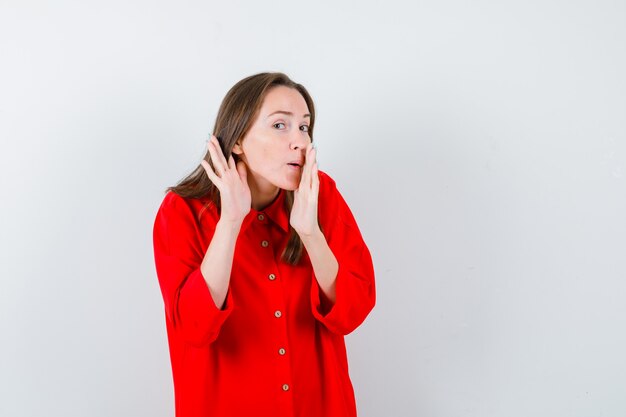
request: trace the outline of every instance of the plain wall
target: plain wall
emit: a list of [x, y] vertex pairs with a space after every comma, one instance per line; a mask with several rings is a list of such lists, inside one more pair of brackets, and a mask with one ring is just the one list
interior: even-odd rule
[[625, 416], [626, 412], [626, 6], [624, 1], [362, 1], [358, 2], [154, 1], [0, 1], [0, 416], [21, 416], [173, 416], [173, 395], [163, 308], [152, 255], [152, 225], [165, 188], [176, 183], [200, 162], [222, 97], [237, 80], [261, 71], [283, 71], [308, 88], [317, 105], [316, 141], [320, 168], [333, 177], [350, 205], [374, 258], [379, 303], [364, 324], [347, 338], [351, 373], [361, 417]]

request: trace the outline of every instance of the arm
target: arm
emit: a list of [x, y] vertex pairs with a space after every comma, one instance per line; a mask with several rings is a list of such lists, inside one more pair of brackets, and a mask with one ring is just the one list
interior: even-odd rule
[[214, 235], [203, 259], [200, 269], [216, 306], [221, 309], [224, 305], [228, 291], [234, 255], [235, 246], [241, 225], [242, 224], [230, 223], [220, 220], [217, 224]]
[[345, 201], [337, 189], [334, 181], [327, 174], [317, 171], [316, 150], [309, 143], [305, 153], [305, 161], [299, 187], [294, 192], [294, 200], [289, 222], [299, 235], [306, 249], [313, 268], [313, 275], [311, 291], [312, 314], [332, 332], [339, 334], [348, 334], [361, 324], [375, 304], [374, 272], [371, 257], [352, 214]]
[[327, 305], [328, 304], [332, 305], [336, 299], [336, 279], [339, 267], [337, 260], [330, 248], [323, 233], [320, 231], [312, 235], [301, 237], [303, 243], [311, 261], [314, 273]]
[[[194, 345], [202, 345], [211, 342], [217, 338], [221, 326], [233, 309], [233, 298], [227, 292], [233, 257], [219, 264], [211, 261], [222, 252], [229, 252], [229, 240], [236, 240], [235, 232], [209, 216], [202, 224], [198, 223], [194, 211], [182, 197], [170, 193], [166, 197], [157, 214], [153, 230], [155, 263], [160, 286], [165, 304], [166, 318], [173, 328], [177, 336]], [[205, 252], [207, 239], [211, 241]]]
[[320, 176], [326, 186], [320, 201], [320, 219], [328, 247], [335, 257], [337, 262], [338, 268], [334, 282], [334, 300], [325, 287], [326, 278], [317, 275], [322, 268], [316, 267], [314, 261], [315, 257], [309, 253], [313, 266], [314, 274], [311, 290], [311, 302], [313, 315], [333, 333], [344, 335], [350, 333], [362, 323], [374, 306], [376, 301], [375, 282], [373, 265], [370, 253], [362, 237], [355, 220], [348, 206], [336, 187], [334, 181], [324, 174]]
[[[210, 343], [216, 339], [222, 325], [233, 309], [232, 296], [228, 290], [236, 240], [243, 221], [250, 209], [251, 197], [247, 181], [247, 171], [243, 162], [235, 163], [232, 155], [226, 160], [216, 137], [212, 135], [208, 145], [213, 167], [205, 160], [200, 161], [211, 181], [219, 190], [221, 207], [219, 219], [215, 212], [201, 225], [185, 199], [173, 193], [167, 195], [157, 215], [154, 227], [155, 260], [161, 288], [165, 303], [167, 318], [180, 337], [189, 342], [199, 345]], [[210, 242], [205, 250], [207, 238]]]

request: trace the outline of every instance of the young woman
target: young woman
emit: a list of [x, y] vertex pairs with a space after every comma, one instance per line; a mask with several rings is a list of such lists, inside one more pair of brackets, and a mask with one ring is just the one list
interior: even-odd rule
[[375, 304], [374, 270], [369, 252], [352, 214], [331, 177], [316, 168], [316, 151], [312, 144], [315, 114], [313, 101], [306, 89], [281, 73], [261, 73], [241, 80], [225, 95], [202, 163], [176, 186], [169, 188], [156, 216], [153, 235], [156, 269], [165, 305], [166, 322], [174, 382], [176, 417], [288, 417], [355, 417], [357, 412], [348, 370], [344, 336], [361, 324]]

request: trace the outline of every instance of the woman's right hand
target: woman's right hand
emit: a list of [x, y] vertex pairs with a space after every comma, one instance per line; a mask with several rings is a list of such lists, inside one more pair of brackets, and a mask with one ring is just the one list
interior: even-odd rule
[[236, 165], [231, 153], [227, 162], [216, 137], [213, 134], [207, 144], [214, 170], [207, 161], [202, 160], [201, 164], [204, 168], [209, 178], [215, 185], [218, 189], [220, 193], [221, 211], [220, 221], [225, 221], [231, 224], [240, 225], [245, 217], [251, 209], [251, 193], [247, 181], [247, 169], [244, 162], [240, 160]]

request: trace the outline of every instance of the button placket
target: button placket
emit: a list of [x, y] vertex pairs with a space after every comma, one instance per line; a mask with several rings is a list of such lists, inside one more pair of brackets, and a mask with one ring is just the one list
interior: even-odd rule
[[[274, 311], [274, 315], [277, 320], [277, 323], [279, 323], [281, 336], [277, 347], [276, 354], [277, 361], [279, 371], [279, 375], [283, 382], [282, 385], [282, 391], [286, 393], [291, 390], [291, 366], [290, 361], [286, 359], [287, 348], [287, 323], [282, 310], [279, 309]], [[282, 300], [282, 289], [281, 291], [281, 302]]]
[[[291, 395], [291, 366], [290, 361], [286, 358], [288, 337], [287, 336], [287, 322], [284, 310], [285, 306], [284, 299], [284, 290], [282, 285], [277, 285], [275, 291], [271, 291], [277, 296], [274, 298], [277, 308], [274, 312], [274, 316], [279, 327], [279, 339], [277, 345], [276, 355], [278, 368], [279, 381], [282, 381], [282, 390], [290, 399]], [[274, 275], [274, 279], [276, 279], [276, 274], [269, 274]]]
[[259, 262], [262, 267], [260, 278], [265, 287], [263, 292], [267, 297], [268, 306], [265, 315], [272, 324], [273, 329], [269, 332], [271, 348], [271, 358], [275, 371], [272, 377], [272, 384], [277, 393], [279, 415], [290, 415], [293, 408], [293, 385], [291, 360], [287, 354], [290, 348], [288, 340], [287, 304], [285, 300], [286, 289], [282, 286], [288, 284], [281, 275], [279, 249], [282, 245], [286, 237], [283, 232], [270, 222], [270, 218], [265, 213], [257, 213], [252, 217], [253, 227], [248, 231], [253, 243], [258, 242], [259, 246], [257, 246]]
[[[280, 256], [272, 250], [268, 252], [263, 252], [263, 257], [268, 256], [272, 261], [272, 268], [265, 273], [266, 282], [269, 287], [270, 303], [273, 308], [271, 312], [277, 326], [275, 354], [277, 371], [277, 378], [276, 382], [279, 388], [283, 393], [285, 404], [291, 404], [293, 395], [291, 363], [287, 357], [288, 345], [286, 312], [285, 293], [283, 286], [285, 282], [279, 279], [279, 274], [278, 265], [275, 257]], [[260, 244], [262, 248], [273, 248], [274, 242], [271, 234], [265, 239], [261, 240]], [[267, 222], [268, 218], [262, 214], [257, 214], [257, 220], [265, 226], [270, 226]]]

